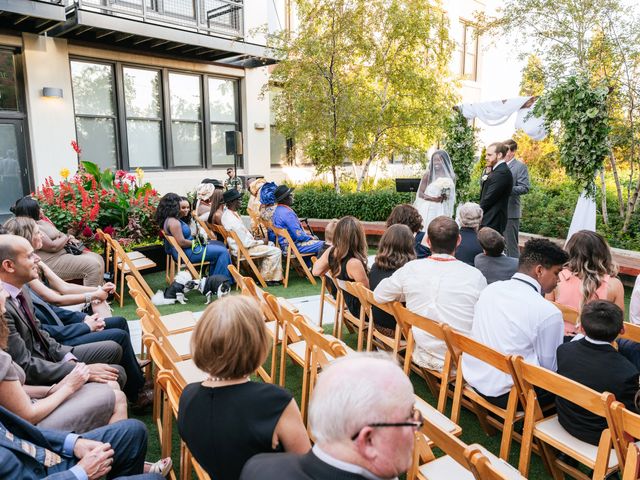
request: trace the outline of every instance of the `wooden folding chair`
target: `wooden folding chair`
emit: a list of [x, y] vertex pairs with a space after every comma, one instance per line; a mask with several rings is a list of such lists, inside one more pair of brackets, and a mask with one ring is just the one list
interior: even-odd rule
[[[198, 268], [191, 262], [182, 248], [178, 243], [173, 236], [169, 235], [165, 235], [165, 238], [175, 250], [178, 256], [176, 268], [176, 272], [179, 272], [182, 268], [183, 264], [185, 266], [191, 275], [194, 280], [199, 280], [201, 277], [200, 271], [209, 265], [209, 261], [198, 262]], [[201, 247], [206, 249], [206, 244]]]
[[217, 236], [209, 224], [198, 217], [195, 211], [192, 211], [192, 216], [195, 221], [200, 228], [205, 232], [209, 240], [217, 240]]
[[147, 283], [142, 278], [141, 271], [156, 267], [156, 263], [144, 256], [132, 260], [127, 254], [119, 243], [112, 238], [109, 234], [102, 232], [103, 237], [105, 238], [106, 242], [110, 244], [113, 251], [114, 279], [116, 283], [116, 289], [115, 296], [118, 301], [121, 308], [123, 307], [124, 297], [124, 281], [125, 275], [131, 274], [135, 276], [141, 285], [150, 296], [154, 295]]
[[279, 246], [278, 237], [282, 237], [287, 243], [287, 247], [285, 252], [286, 262], [284, 284], [285, 289], [288, 285], [288, 282], [292, 257], [296, 259], [308, 280], [310, 281], [312, 285], [316, 285], [316, 281], [304, 260], [304, 258], [312, 257], [316, 253], [307, 253], [303, 254], [299, 252], [289, 233], [286, 229], [274, 227], [276, 226], [270, 225], [275, 234], [276, 238], [275, 244]]
[[465, 450], [464, 455], [473, 477], [478, 480], [500, 480], [523, 479], [518, 470], [500, 458], [490, 455], [485, 448], [478, 444], [471, 444]]
[[636, 325], [629, 322], [625, 322], [624, 325], [625, 332], [618, 337], [634, 341], [640, 343], [640, 325]]
[[357, 331], [357, 351], [361, 351], [363, 346], [364, 336], [364, 332], [368, 326], [367, 321], [367, 310], [361, 307], [357, 317], [348, 308], [345, 301], [345, 292], [357, 298], [358, 292], [355, 282], [352, 282], [336, 279], [335, 283], [338, 291], [337, 300], [338, 322], [334, 324], [334, 336], [337, 338], [342, 338], [342, 326], [345, 324], [350, 331]]
[[[456, 331], [447, 325], [443, 325], [445, 339], [451, 353], [453, 363], [456, 369], [456, 375], [451, 416], [452, 421], [458, 423], [463, 398], [469, 399], [474, 411], [485, 431], [488, 431], [487, 423], [502, 430], [502, 437], [499, 456], [508, 462], [514, 428], [514, 424], [524, 418], [524, 412], [518, 412], [519, 396], [517, 388], [517, 381], [511, 357], [507, 356]], [[472, 388], [467, 386], [464, 380], [463, 357], [470, 356], [476, 358], [506, 374], [511, 375], [513, 379], [513, 385], [510, 391], [506, 409], [501, 408], [489, 402]], [[501, 423], [495, 417], [502, 419]]]
[[[392, 307], [395, 317], [407, 342], [405, 355], [404, 370], [405, 374], [409, 375], [412, 365], [412, 357], [415, 346], [415, 341], [412, 328], [417, 328], [440, 340], [444, 343], [445, 339], [444, 332], [441, 324], [425, 317], [423, 317], [410, 311], [399, 302], [393, 302]], [[451, 354], [447, 349], [445, 355], [443, 367], [441, 372], [416, 365], [417, 371], [425, 380], [430, 390], [434, 396], [438, 398], [437, 408], [439, 412], [444, 412], [449, 388], [449, 383], [453, 380], [455, 375], [452, 372], [452, 363]]]
[[240, 271], [241, 262], [245, 262], [249, 266], [256, 278], [260, 283], [263, 288], [267, 288], [267, 285], [257, 266], [246, 247], [243, 245], [236, 232], [232, 230], [227, 230], [222, 226], [217, 226], [218, 230], [222, 233], [227, 240], [230, 238], [235, 242], [237, 249], [235, 252], [230, 247], [229, 249], [231, 256], [236, 258], [236, 269]]
[[391, 350], [396, 358], [400, 358], [398, 355], [406, 349], [406, 341], [402, 340], [401, 329], [396, 322], [395, 334], [393, 338], [387, 336], [376, 330], [373, 318], [374, 313], [373, 308], [377, 308], [391, 315], [395, 315], [391, 303], [381, 303], [375, 300], [373, 292], [362, 284], [358, 282], [355, 290], [362, 306], [365, 310], [369, 320], [366, 350], [370, 352], [374, 345], [378, 348], [386, 350]]
[[[521, 473], [525, 478], [528, 474], [533, 441], [540, 445], [542, 457], [555, 480], [562, 480], [565, 472], [573, 478], [584, 479], [602, 479], [619, 469], [618, 460], [613, 445], [614, 426], [610, 418], [610, 406], [614, 399], [613, 394], [606, 392], [601, 394], [587, 387], [539, 366], [528, 364], [520, 357], [515, 357], [513, 361], [525, 409], [525, 416], [519, 467]], [[566, 400], [594, 414], [607, 419], [608, 427], [603, 431], [597, 447], [582, 441], [569, 434], [560, 424], [556, 415], [544, 418], [537, 397], [534, 387], [540, 388]], [[593, 475], [590, 477], [575, 467], [555, 457], [554, 448], [593, 470]]]
[[571, 324], [575, 325], [579, 324], [580, 318], [580, 312], [572, 307], [559, 303], [552, 301], [552, 302], [561, 312], [563, 317], [563, 321]]
[[221, 225], [215, 224], [208, 224], [210, 226], [210, 230], [222, 241], [228, 248], [228, 240], [225, 231]]
[[623, 472], [623, 480], [631, 479], [636, 480], [640, 469], [640, 442], [636, 441], [640, 438], [640, 415], [625, 408], [624, 404], [618, 401], [614, 401], [611, 405], [610, 410], [610, 417], [614, 425], [613, 434], [613, 439], [616, 453], [619, 460], [620, 468]]
[[[485, 480], [484, 477], [474, 476], [471, 465], [468, 459], [471, 451], [479, 451], [503, 476], [496, 478], [515, 479], [524, 479], [517, 470], [506, 462], [492, 454], [482, 447], [476, 445], [470, 450], [468, 446], [454, 434], [447, 431], [428, 418], [425, 418], [423, 426], [420, 431], [416, 433], [416, 440], [414, 450], [414, 457], [411, 468], [407, 474], [407, 480], [419, 479], [424, 480], [447, 480], [472, 479]], [[446, 455], [436, 458], [432, 450], [433, 445], [443, 451]]]
[[[322, 275], [321, 282], [320, 298], [319, 319], [319, 324], [321, 327], [323, 323], [323, 319], [325, 303], [326, 302], [333, 306], [334, 310], [334, 326], [337, 321], [338, 312], [337, 307], [337, 302], [332, 291], [330, 290], [329, 285], [334, 284], [329, 271]], [[318, 260], [314, 255], [312, 258], [311, 256], [312, 266]]]

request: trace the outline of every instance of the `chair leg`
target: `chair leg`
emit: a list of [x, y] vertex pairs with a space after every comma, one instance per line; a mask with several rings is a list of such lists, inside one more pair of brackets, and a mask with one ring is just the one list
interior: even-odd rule
[[120, 286], [119, 284], [120, 289], [119, 300], [119, 305], [121, 309], [123, 307], [124, 297], [124, 278], [125, 274], [124, 269], [121, 269], [120, 272]]
[[290, 271], [291, 255], [291, 248], [292, 247], [288, 246], [287, 251], [286, 268], [286, 272], [284, 282], [284, 288], [288, 288], [288, 283]]

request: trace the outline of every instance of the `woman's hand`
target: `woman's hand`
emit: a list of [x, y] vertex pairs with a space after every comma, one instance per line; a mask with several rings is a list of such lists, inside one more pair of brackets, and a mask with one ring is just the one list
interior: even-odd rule
[[101, 288], [109, 294], [112, 293], [114, 293], [116, 288], [115, 284], [111, 282], [106, 282], [108, 283], [103, 284]]
[[107, 290], [105, 290], [103, 285], [103, 287], [101, 287], [97, 288], [95, 292], [91, 294], [91, 301], [99, 303], [99, 302], [108, 300], [107, 299], [109, 294]]
[[60, 381], [58, 385], [58, 389], [65, 386], [73, 392], [75, 392], [81, 388], [89, 379], [90, 373], [89, 368], [86, 364], [82, 363], [78, 363], [71, 372]]

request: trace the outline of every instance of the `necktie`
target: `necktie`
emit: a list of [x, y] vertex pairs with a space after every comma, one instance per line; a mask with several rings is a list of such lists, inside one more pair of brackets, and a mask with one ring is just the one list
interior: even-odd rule
[[42, 350], [46, 360], [54, 361], [49, 352], [48, 345], [38, 327], [33, 314], [29, 307], [24, 295], [21, 291], [16, 297], [20, 305], [22, 310], [30, 324], [33, 334], [36, 339], [40, 344]]
[[43, 447], [38, 446], [30, 442], [17, 437], [11, 433], [0, 423], [0, 436], [4, 437], [7, 440], [15, 447], [15, 449], [23, 452], [33, 458], [39, 463], [47, 467], [52, 467], [61, 463], [62, 461], [61, 457], [54, 452]]

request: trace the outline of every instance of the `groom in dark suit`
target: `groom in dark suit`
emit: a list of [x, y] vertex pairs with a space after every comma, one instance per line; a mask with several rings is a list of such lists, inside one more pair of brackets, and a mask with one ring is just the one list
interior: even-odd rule
[[507, 146], [502, 143], [496, 142], [488, 146], [486, 152], [487, 165], [491, 167], [492, 170], [482, 185], [480, 202], [480, 206], [483, 211], [482, 227], [489, 227], [502, 234], [505, 230], [508, 218], [508, 204], [513, 185], [513, 177], [511, 172], [505, 161], [508, 150]]

